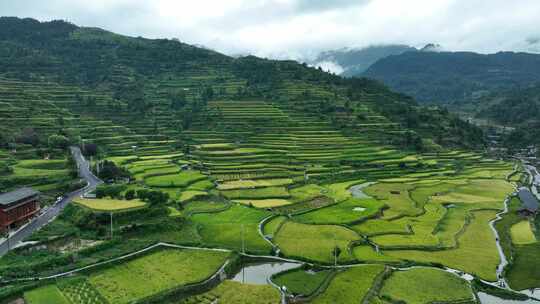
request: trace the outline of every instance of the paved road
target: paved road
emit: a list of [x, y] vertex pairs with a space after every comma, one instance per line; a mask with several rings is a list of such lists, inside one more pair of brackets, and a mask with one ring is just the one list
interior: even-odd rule
[[49, 207], [48, 209], [23, 228], [9, 238], [9, 241], [4, 241], [0, 246], [0, 256], [1, 256], [7, 253], [9, 249], [31, 235], [35, 231], [48, 224], [52, 220], [75, 198], [86, 192], [90, 191], [96, 188], [102, 181], [92, 174], [89, 168], [89, 164], [83, 156], [79, 148], [75, 147], [71, 147], [71, 152], [78, 165], [80, 177], [86, 180], [88, 184], [85, 188], [76, 191], [65, 195], [63, 199], [54, 205]]

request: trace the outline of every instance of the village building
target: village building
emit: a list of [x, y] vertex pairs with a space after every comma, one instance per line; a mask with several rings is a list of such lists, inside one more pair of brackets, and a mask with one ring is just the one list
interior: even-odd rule
[[18, 227], [25, 223], [37, 214], [40, 210], [39, 195], [40, 193], [30, 188], [20, 188], [20, 189], [6, 193], [0, 195], [0, 233], [4, 233], [8, 230]]

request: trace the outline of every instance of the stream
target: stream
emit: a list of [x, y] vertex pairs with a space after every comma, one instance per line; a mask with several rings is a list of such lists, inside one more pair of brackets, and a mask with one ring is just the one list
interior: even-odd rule
[[496, 218], [490, 221], [490, 227], [494, 233], [496, 239], [496, 243], [497, 249], [499, 253], [500, 258], [500, 262], [497, 268], [496, 272], [498, 280], [497, 285], [502, 288], [507, 288], [508, 285], [503, 275], [504, 268], [507, 266], [508, 262], [500, 243], [500, 237], [495, 227], [496, 222], [502, 219], [502, 215], [506, 214], [508, 211], [508, 205], [510, 198], [509, 196], [504, 202], [504, 211], [497, 213]]

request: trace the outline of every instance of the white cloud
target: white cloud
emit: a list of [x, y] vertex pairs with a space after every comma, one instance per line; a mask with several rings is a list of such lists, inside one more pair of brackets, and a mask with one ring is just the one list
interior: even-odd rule
[[333, 73], [338, 75], [344, 72], [344, 68], [342, 66], [335, 62], [329, 61], [322, 61], [315, 64], [314, 65], [315, 67], [319, 67], [323, 70], [327, 72]]
[[0, 1], [0, 11], [2, 15], [37, 18], [41, 20], [65, 19], [79, 25], [100, 27], [124, 34], [135, 36], [178, 38], [188, 43], [201, 44], [229, 54], [242, 53], [252, 53], [260, 56], [284, 58], [300, 58], [310, 56], [321, 50], [345, 47], [357, 47], [375, 44], [401, 43], [418, 46], [431, 42], [441, 44], [445, 49], [490, 52], [505, 50], [524, 51], [538, 50], [538, 45], [531, 45], [530, 38], [540, 37], [540, 0], [509, 1], [505, 0], [336, 0], [200, 0], [196, 1], [178, 0], [48, 0]]

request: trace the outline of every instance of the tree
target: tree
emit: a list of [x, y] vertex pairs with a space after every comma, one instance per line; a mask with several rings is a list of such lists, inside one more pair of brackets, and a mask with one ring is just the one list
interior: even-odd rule
[[85, 156], [96, 156], [97, 154], [98, 149], [96, 144], [90, 143], [86, 144], [83, 144], [82, 148], [82, 152], [83, 152]]
[[108, 197], [115, 198], [119, 198], [121, 197], [121, 193], [126, 189], [126, 185], [101, 185], [96, 188], [96, 197], [99, 198]]
[[146, 200], [148, 196], [149, 190], [145, 189], [140, 189], [136, 191], [137, 197], [141, 200], [147, 201]]
[[130, 174], [126, 169], [118, 167], [115, 163], [111, 161], [106, 160], [102, 162], [101, 163], [99, 173], [99, 177], [104, 180], [112, 180], [122, 178], [129, 178]]
[[128, 200], [133, 200], [135, 197], [135, 190], [131, 189], [127, 191], [126, 191], [125, 195], [125, 199]]
[[170, 194], [159, 191], [148, 191], [146, 194], [145, 201], [151, 204], [152, 205], [158, 205], [166, 203], [169, 199], [169, 195]]
[[0, 133], [0, 148], [7, 148], [11, 142], [12, 140], [8, 134]]
[[63, 149], [67, 148], [69, 144], [69, 139], [66, 137], [62, 135], [50, 135], [48, 139], [48, 145], [50, 148], [54, 148]]
[[19, 134], [16, 139], [17, 142], [34, 146], [38, 145], [40, 141], [40, 139], [38, 135], [33, 128], [25, 128]]
[[169, 92], [168, 97], [170, 101], [170, 103], [171, 109], [175, 110], [179, 110], [181, 109], [186, 105], [187, 101], [186, 94], [184, 90], [175, 90], [177, 91], [173, 91]]
[[210, 86], [209, 86], [205, 88], [202, 93], [202, 100], [206, 101], [210, 100], [214, 98], [214, 91], [212, 87]]

